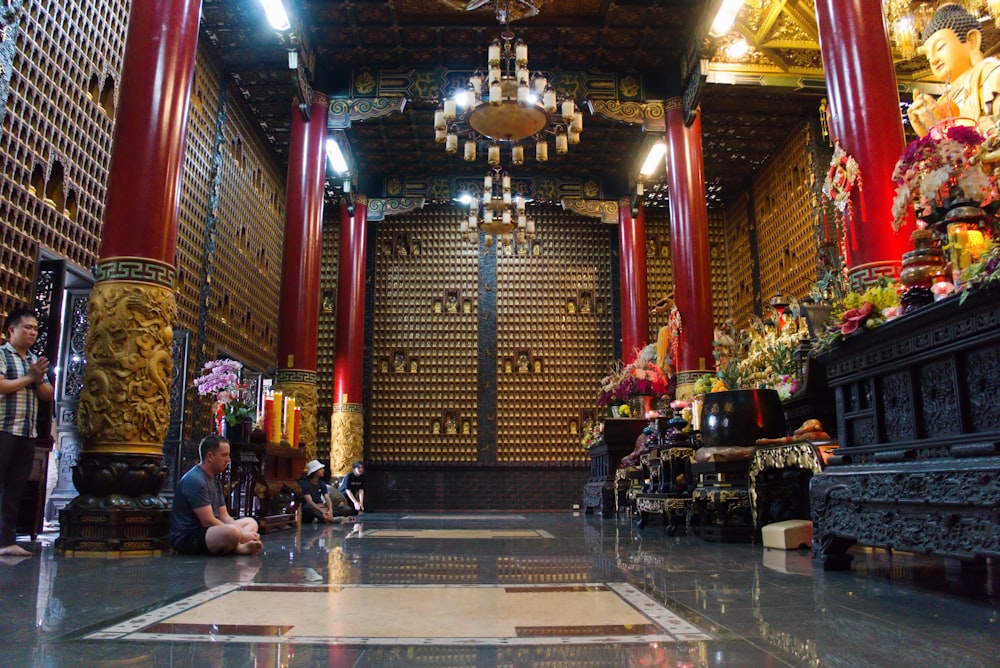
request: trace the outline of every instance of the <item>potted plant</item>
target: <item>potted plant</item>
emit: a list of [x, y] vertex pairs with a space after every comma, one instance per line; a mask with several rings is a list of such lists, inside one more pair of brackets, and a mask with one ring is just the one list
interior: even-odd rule
[[195, 388], [200, 396], [213, 396], [216, 402], [215, 413], [218, 432], [234, 442], [242, 443], [248, 442], [251, 429], [256, 416], [256, 411], [246, 384], [239, 379], [243, 365], [239, 361], [228, 359], [217, 359], [205, 363], [202, 375], [195, 379]]

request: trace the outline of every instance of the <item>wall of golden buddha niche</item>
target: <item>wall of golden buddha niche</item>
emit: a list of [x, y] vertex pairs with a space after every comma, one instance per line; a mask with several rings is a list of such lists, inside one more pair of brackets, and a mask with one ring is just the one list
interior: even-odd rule
[[90, 3], [68, 0], [64, 2], [30, 3], [17, 24], [6, 29], [0, 39], [17, 43], [0, 134], [0, 201], [4, 202], [0, 244], [0, 309], [4, 313], [31, 302], [35, 263], [41, 249], [65, 259], [87, 273], [95, 263], [99, 251], [119, 73], [123, 56], [129, 1], [124, 0]]
[[818, 249], [816, 228], [822, 221], [819, 215], [822, 206], [820, 202], [822, 182], [815, 177], [814, 166], [817, 160], [812, 151], [814, 128], [808, 124], [804, 124], [795, 130], [754, 176], [754, 202], [757, 222], [758, 256], [762, 297], [765, 306], [779, 290], [786, 298], [800, 299], [807, 295], [817, 279], [817, 261]]
[[[200, 375], [200, 364], [222, 352], [242, 361], [249, 370], [261, 371], [275, 363], [277, 346], [279, 301], [286, 198], [283, 174], [256, 132], [241, 98], [228, 89], [221, 95], [222, 75], [204, 48], [198, 50], [188, 120], [181, 195], [178, 212], [176, 264], [178, 275], [176, 286], [179, 326], [194, 332], [204, 325], [206, 335], [205, 350], [196, 351], [197, 336], [191, 335], [187, 379]], [[210, 427], [210, 400], [189, 391], [187, 410], [189, 426], [197, 407], [203, 419], [189, 430], [195, 440]], [[211, 273], [205, 313], [201, 303], [207, 278], [206, 259]], [[206, 231], [213, 224], [215, 242], [208, 257]], [[218, 182], [217, 199], [213, 200], [214, 183]], [[217, 136], [221, 116], [221, 136]]]
[[324, 213], [320, 286], [320, 306], [317, 357], [317, 458], [330, 459], [330, 425], [331, 407], [333, 403], [333, 387], [336, 349], [337, 291], [338, 278], [340, 206], [327, 206]]
[[[660, 328], [667, 325], [669, 313], [659, 314], [653, 313], [653, 307], [663, 296], [685, 288], [674, 286], [669, 212], [667, 208], [650, 208], [645, 211], [646, 232], [647, 289], [650, 331], [648, 340], [655, 343]], [[709, 210], [708, 215], [708, 224], [713, 321], [717, 327], [730, 317], [731, 303], [728, 289], [729, 281], [729, 265], [725, 229], [725, 217], [721, 211]]]
[[611, 242], [617, 231], [611, 226], [552, 207], [533, 209], [536, 231], [534, 240], [504, 248], [497, 258], [497, 461], [501, 463], [590, 462], [580, 444], [583, 433], [590, 430], [597, 419], [595, 405], [597, 383], [613, 360], [611, 275]]
[[374, 464], [389, 463], [477, 462], [478, 456], [477, 440], [478, 342], [478, 247], [459, 234], [460, 219], [468, 213], [463, 207], [427, 205], [423, 210], [389, 217], [375, 224], [374, 329], [372, 348], [372, 390], [369, 461]]

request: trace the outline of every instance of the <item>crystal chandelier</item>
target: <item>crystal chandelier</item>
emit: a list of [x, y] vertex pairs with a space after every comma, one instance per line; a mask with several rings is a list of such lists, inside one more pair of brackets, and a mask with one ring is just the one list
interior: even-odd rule
[[522, 39], [516, 39], [506, 24], [500, 35], [489, 47], [487, 73], [476, 72], [469, 80], [467, 90], [443, 102], [434, 113], [435, 140], [444, 144], [447, 152], [453, 154], [458, 152], [460, 137], [464, 137], [463, 158], [472, 163], [478, 156], [477, 144], [482, 139], [488, 140], [487, 161], [492, 167], [500, 164], [501, 142], [511, 143], [510, 158], [513, 165], [524, 164], [524, 140], [534, 140], [535, 161], [546, 162], [549, 155], [549, 136], [553, 137], [556, 155], [567, 154], [569, 144], [578, 144], [583, 126], [583, 115], [573, 100], [560, 98], [542, 73], [531, 74], [528, 68], [528, 46]]
[[[932, 0], [883, 0], [883, 8], [887, 21], [890, 39], [902, 58], [908, 60], [917, 56], [923, 30], [931, 19], [939, 3]], [[954, 4], [959, 4], [970, 13], [983, 19], [991, 19], [1000, 17], [1000, 0], [960, 0]]]
[[509, 244], [516, 230], [519, 242], [523, 243], [524, 239], [534, 237], [535, 228], [533, 219], [527, 216], [525, 198], [512, 192], [510, 174], [496, 167], [484, 177], [481, 197], [474, 195], [469, 198], [469, 216], [462, 219], [460, 230], [471, 241], [478, 239], [478, 230], [482, 230], [486, 237], [487, 245], [491, 244], [494, 238], [500, 238], [505, 244]]

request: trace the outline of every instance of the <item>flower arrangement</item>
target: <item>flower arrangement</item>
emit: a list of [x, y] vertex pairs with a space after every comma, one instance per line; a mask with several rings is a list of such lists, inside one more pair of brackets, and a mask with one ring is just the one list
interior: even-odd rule
[[597, 402], [598, 407], [617, 406], [627, 403], [632, 396], [643, 394], [660, 397], [668, 393], [667, 377], [654, 360], [656, 355], [655, 344], [650, 344], [641, 350], [635, 360], [627, 365], [617, 362], [613, 364], [608, 375], [601, 379]]
[[[800, 321], [797, 317], [787, 317], [781, 329], [775, 322], [752, 318], [750, 329], [738, 330], [730, 320], [726, 329], [717, 330], [713, 344], [713, 355], [716, 360], [716, 381], [709, 391], [723, 391], [729, 389], [776, 389], [783, 400], [789, 397], [797, 390], [798, 366], [795, 354], [802, 336]], [[707, 387], [708, 382], [701, 382], [701, 388]]]
[[849, 291], [842, 300], [834, 305], [833, 315], [837, 324], [831, 327], [824, 336], [820, 337], [815, 347], [816, 351], [828, 349], [856, 331], [874, 328], [899, 315], [900, 300], [896, 281], [883, 277], [863, 292]]
[[217, 403], [217, 419], [224, 420], [230, 427], [240, 422], [253, 421], [257, 415], [247, 391], [246, 384], [238, 380], [243, 364], [235, 360], [219, 359], [204, 363], [202, 375], [195, 379], [195, 388], [200, 396], [213, 396]]
[[937, 127], [925, 136], [910, 143], [896, 165], [892, 177], [897, 187], [892, 209], [894, 232], [899, 230], [911, 204], [919, 218], [935, 217], [942, 209], [959, 202], [972, 202], [981, 206], [993, 202], [998, 196], [996, 181], [984, 171], [978, 152], [985, 139], [975, 128], [965, 125], [952, 124], [944, 129]]
[[589, 433], [585, 434], [581, 441], [583, 448], [587, 450], [600, 445], [604, 443], [604, 422], [597, 422], [593, 427]]

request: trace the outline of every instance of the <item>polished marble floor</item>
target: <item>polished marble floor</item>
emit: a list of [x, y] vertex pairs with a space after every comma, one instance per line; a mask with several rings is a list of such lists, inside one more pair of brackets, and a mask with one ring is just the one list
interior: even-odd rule
[[65, 557], [52, 550], [53, 534], [22, 544], [36, 553], [32, 558], [0, 558], [0, 666], [397, 666], [460, 667], [663, 666], [691, 668], [706, 666], [1000, 666], [1000, 602], [988, 595], [984, 572], [966, 573], [954, 563], [925, 557], [858, 550], [851, 572], [825, 573], [815, 570], [807, 553], [766, 550], [759, 545], [708, 543], [696, 536], [669, 536], [657, 525], [638, 530], [628, 521], [573, 514], [373, 515], [356, 525], [310, 526], [265, 535], [262, 556], [213, 558], [169, 556], [116, 559]]

